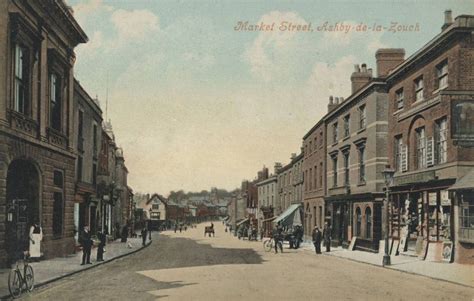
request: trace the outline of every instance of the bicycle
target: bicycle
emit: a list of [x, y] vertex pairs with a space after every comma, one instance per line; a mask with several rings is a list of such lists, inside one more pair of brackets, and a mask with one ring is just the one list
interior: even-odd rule
[[264, 250], [267, 252], [270, 252], [274, 247], [274, 239], [272, 238], [265, 240], [263, 243]]
[[8, 285], [9, 291], [12, 297], [16, 298], [20, 296], [24, 289], [31, 293], [34, 287], [34, 274], [32, 266], [29, 265], [28, 258], [28, 252], [23, 252], [23, 275], [20, 268], [19, 261], [16, 261], [14, 269], [11, 269], [8, 278]]

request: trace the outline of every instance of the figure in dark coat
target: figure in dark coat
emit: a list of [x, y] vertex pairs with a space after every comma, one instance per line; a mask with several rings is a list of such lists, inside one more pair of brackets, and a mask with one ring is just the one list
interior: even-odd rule
[[99, 231], [98, 234], [99, 244], [97, 250], [97, 261], [104, 261], [103, 257], [105, 245], [106, 245], [106, 235], [103, 231]]
[[323, 231], [323, 237], [326, 249], [326, 252], [330, 252], [331, 238], [331, 227], [327, 224], [329, 223], [325, 223], [325, 225]]
[[147, 233], [147, 229], [148, 228], [144, 227], [143, 228], [141, 231], [142, 242], [142, 246], [145, 246], [146, 245]]
[[83, 231], [80, 236], [79, 241], [82, 247], [83, 251], [82, 261], [81, 265], [89, 264], [93, 264], [90, 261], [91, 250], [93, 243], [89, 230], [88, 226], [85, 226]]
[[317, 225], [315, 227], [312, 234], [312, 238], [315, 249], [316, 254], [321, 254], [321, 246], [322, 234]]
[[127, 242], [128, 234], [129, 228], [128, 230], [128, 225], [124, 225], [121, 232], [121, 242]]

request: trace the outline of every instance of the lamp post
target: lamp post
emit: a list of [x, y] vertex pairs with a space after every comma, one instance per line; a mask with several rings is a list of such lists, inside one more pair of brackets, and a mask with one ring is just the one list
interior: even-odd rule
[[385, 253], [383, 257], [383, 266], [386, 266], [391, 265], [391, 260], [389, 252], [389, 208], [388, 210], [389, 202], [389, 188], [392, 183], [393, 177], [395, 172], [396, 171], [392, 169], [391, 170], [390, 165], [386, 165], [385, 169], [382, 173], [384, 177], [385, 181], [385, 187], [386, 185], [385, 193], [386, 193], [384, 205], [385, 209], [385, 249]]

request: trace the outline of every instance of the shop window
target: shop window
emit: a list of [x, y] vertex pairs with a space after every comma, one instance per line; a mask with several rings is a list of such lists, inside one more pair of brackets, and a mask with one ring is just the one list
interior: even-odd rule
[[474, 242], [474, 193], [468, 193], [460, 194], [461, 199], [460, 206], [459, 223], [460, 227], [459, 232], [459, 239], [463, 241]]
[[371, 208], [369, 207], [367, 207], [365, 211], [366, 221], [366, 238], [372, 238], [372, 215]]
[[359, 207], [357, 207], [356, 212], [356, 229], [355, 233], [357, 237], [359, 237], [361, 236], [361, 232], [362, 218], [361, 211]]
[[53, 200], [53, 236], [58, 237], [62, 235], [63, 223], [63, 215], [64, 201], [63, 194], [64, 196], [63, 188], [64, 184], [63, 183], [63, 172], [55, 170], [53, 176], [54, 187]]

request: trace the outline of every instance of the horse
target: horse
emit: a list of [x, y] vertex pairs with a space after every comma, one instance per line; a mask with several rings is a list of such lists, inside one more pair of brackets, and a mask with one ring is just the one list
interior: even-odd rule
[[215, 236], [215, 232], [213, 227], [211, 226], [207, 226], [205, 227], [204, 236], [206, 236], [206, 234], [209, 234], [209, 237], [211, 237], [211, 232], [214, 238]]

